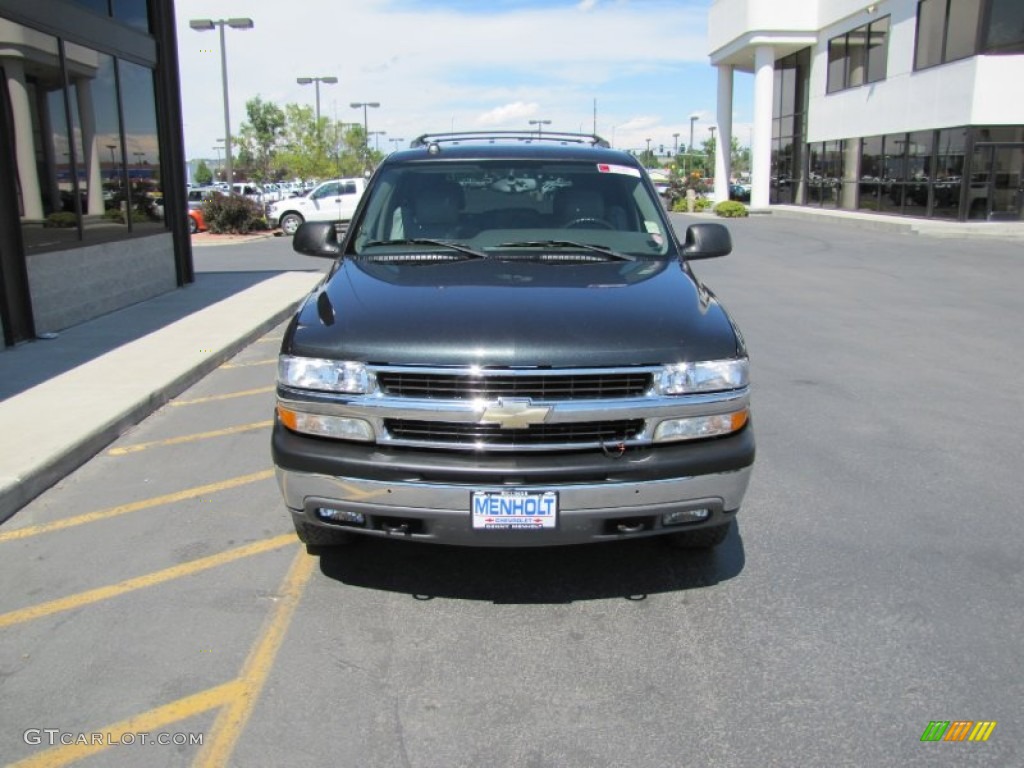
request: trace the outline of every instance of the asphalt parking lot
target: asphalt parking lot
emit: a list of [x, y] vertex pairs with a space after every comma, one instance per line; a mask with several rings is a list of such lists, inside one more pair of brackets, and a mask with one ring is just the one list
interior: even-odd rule
[[[272, 476], [268, 446], [279, 328], [258, 340], [0, 526], [0, 756], [11, 765], [158, 766], [738, 766], [1013, 765], [1022, 763], [1022, 524], [1024, 405], [1019, 337], [1024, 324], [1024, 249], [1019, 242], [929, 238], [765, 215], [732, 223], [734, 255], [693, 265], [743, 329], [751, 353], [758, 460], [738, 526], [713, 554], [681, 554], [654, 540], [552, 550], [471, 550], [374, 540], [314, 557], [296, 542]], [[290, 253], [287, 239], [196, 251], [200, 272], [325, 268]], [[926, 743], [920, 739], [931, 721], [996, 722], [986, 742]]]

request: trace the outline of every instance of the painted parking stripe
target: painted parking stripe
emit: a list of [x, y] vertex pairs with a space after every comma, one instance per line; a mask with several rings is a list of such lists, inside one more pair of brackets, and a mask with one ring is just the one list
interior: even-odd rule
[[143, 451], [159, 447], [163, 447], [188, 443], [268, 428], [273, 425], [273, 419], [240, 425], [222, 429], [180, 436], [167, 439], [117, 447], [109, 450], [107, 455], [120, 456]]
[[299, 550], [278, 592], [279, 599], [245, 661], [239, 677], [234, 680], [177, 700], [94, 731], [108, 736], [107, 743], [54, 747], [17, 763], [12, 764], [11, 768], [58, 768], [106, 750], [119, 741], [122, 734], [159, 731], [175, 723], [223, 706], [193, 765], [202, 767], [227, 765], [236, 744], [257, 702], [306, 586], [314, 570], [316, 559], [308, 556], [304, 549]]
[[248, 557], [281, 548], [295, 543], [296, 539], [293, 532], [256, 542], [210, 556], [191, 561], [120, 582], [9, 612], [0, 614], [0, 629], [114, 598], [130, 592], [160, 584], [197, 573]]
[[233, 750], [253, 711], [268, 677], [300, 599], [318, 561], [302, 548], [296, 555], [279, 591], [280, 598], [245, 662], [239, 680], [245, 690], [234, 698], [217, 716], [210, 733], [193, 765], [199, 768], [217, 768], [228, 764]]
[[271, 386], [240, 391], [224, 394], [214, 395], [185, 400], [177, 400], [169, 402], [168, 405], [175, 407], [196, 405], [244, 397], [261, 394], [270, 393], [275, 391], [275, 387]]
[[55, 521], [0, 533], [0, 542], [29, 537], [115, 517], [133, 512], [203, 496], [225, 490], [231, 489], [274, 477], [274, 470], [263, 470], [258, 472], [183, 490], [168, 494]]
[[224, 705], [239, 695], [242, 689], [242, 682], [237, 679], [192, 695], [99, 729], [96, 733], [104, 734], [106, 743], [57, 746], [10, 765], [10, 768], [59, 768], [103, 751], [118, 743], [125, 734], [150, 733], [161, 730], [174, 723]]

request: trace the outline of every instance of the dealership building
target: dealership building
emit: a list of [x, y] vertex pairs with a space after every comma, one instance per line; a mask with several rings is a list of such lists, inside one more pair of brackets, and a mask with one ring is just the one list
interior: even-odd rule
[[164, 190], [185, 190], [181, 110], [173, 3], [157, 0], [0, 0], [0, 215], [0, 349], [59, 330], [171, 290], [194, 280], [184, 195], [164, 195]]
[[[713, 0], [709, 14], [710, 61], [718, 70], [717, 119], [720, 145], [729, 147], [733, 133], [734, 79], [736, 71], [754, 74], [752, 145], [752, 208], [781, 204], [958, 221], [1020, 221], [1024, 213], [1024, 0]], [[728, 153], [716, 153], [716, 198], [727, 199]]]

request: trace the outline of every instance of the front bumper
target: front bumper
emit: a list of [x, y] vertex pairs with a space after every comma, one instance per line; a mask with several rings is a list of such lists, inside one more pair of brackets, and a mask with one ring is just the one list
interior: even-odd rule
[[[287, 505], [296, 521], [366, 535], [466, 546], [545, 546], [616, 540], [687, 531], [728, 523], [738, 509], [748, 485], [754, 457], [754, 440], [750, 426], [729, 438], [629, 451], [617, 458], [599, 453], [502, 456], [386, 448], [328, 441], [297, 435], [276, 424], [273, 437], [273, 451], [279, 485]], [[556, 528], [533, 530], [474, 530], [471, 523], [471, 494], [475, 491], [513, 491], [555, 491], [560, 501]], [[321, 519], [316, 510], [324, 507], [363, 514], [364, 525], [341, 525]], [[707, 509], [710, 513], [703, 521], [669, 526], [663, 525], [663, 514], [687, 509]]]

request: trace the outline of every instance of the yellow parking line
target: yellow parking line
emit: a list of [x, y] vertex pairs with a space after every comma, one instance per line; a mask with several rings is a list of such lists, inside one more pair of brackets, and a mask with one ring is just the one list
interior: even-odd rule
[[266, 393], [274, 392], [276, 388], [271, 386], [240, 391], [224, 394], [201, 397], [188, 400], [181, 400], [171, 401], [168, 405], [174, 407], [195, 405]]
[[243, 690], [242, 681], [237, 679], [180, 699], [105, 727], [95, 732], [103, 735], [102, 743], [98, 744], [57, 746], [12, 764], [9, 768], [59, 768], [103, 751], [120, 742], [123, 735], [128, 734], [150, 733], [155, 738], [154, 732], [192, 716], [222, 706], [240, 695]]
[[105, 750], [119, 742], [124, 734], [150, 733], [166, 728], [172, 724], [219, 707], [223, 707], [209, 734], [205, 734], [202, 748], [196, 759], [195, 766], [221, 766], [226, 765], [261, 693], [303, 592], [313, 572], [316, 561], [300, 548], [278, 592], [280, 597], [244, 664], [239, 677], [234, 680], [177, 700], [99, 729], [95, 732], [106, 735], [101, 744], [73, 745], [55, 747], [13, 764], [10, 768], [58, 768]]
[[268, 618], [261, 636], [253, 647], [243, 667], [239, 680], [243, 687], [243, 692], [235, 697], [217, 716], [211, 731], [193, 765], [199, 768], [212, 768], [227, 765], [235, 746], [251, 715], [275, 660], [299, 601], [318, 560], [309, 556], [303, 548], [299, 550], [279, 591], [281, 598]]
[[226, 363], [219, 367], [222, 369], [229, 369], [249, 367], [274, 364], [277, 364], [278, 360], [276, 357], [271, 359], [267, 359], [240, 363]]
[[0, 614], [0, 629], [116, 597], [137, 590], [180, 578], [247, 557], [276, 549], [295, 543], [295, 534], [284, 534], [276, 537], [259, 541], [233, 549], [113, 584], [6, 613]]
[[110, 518], [133, 512], [189, 499], [237, 487], [273, 477], [275, 470], [264, 470], [258, 472], [151, 498], [48, 523], [23, 528], [0, 533], [0, 542], [24, 538]]
[[187, 443], [267, 428], [273, 425], [273, 420], [268, 420], [211, 431], [191, 434], [167, 439], [136, 444], [114, 448], [108, 451], [108, 455], [115, 456], [120, 456], [142, 451], [157, 447], [162, 447]]

